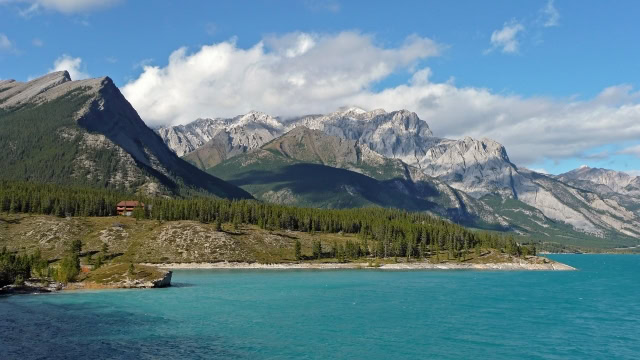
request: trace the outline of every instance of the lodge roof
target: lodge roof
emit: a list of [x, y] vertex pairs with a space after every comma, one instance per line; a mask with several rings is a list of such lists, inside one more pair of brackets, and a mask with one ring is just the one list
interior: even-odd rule
[[118, 207], [131, 207], [144, 206], [144, 203], [142, 203], [138, 201], [122, 201], [117, 204]]

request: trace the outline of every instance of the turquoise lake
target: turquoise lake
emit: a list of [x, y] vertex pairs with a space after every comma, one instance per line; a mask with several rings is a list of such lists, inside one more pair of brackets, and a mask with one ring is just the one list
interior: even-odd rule
[[573, 272], [413, 271], [353, 270], [301, 271], [186, 270], [173, 272], [174, 287], [165, 289], [75, 292], [47, 295], [8, 296], [0, 298], [0, 359], [287, 359], [622, 359], [640, 359], [640, 255], [552, 255], [554, 259], [581, 269]]

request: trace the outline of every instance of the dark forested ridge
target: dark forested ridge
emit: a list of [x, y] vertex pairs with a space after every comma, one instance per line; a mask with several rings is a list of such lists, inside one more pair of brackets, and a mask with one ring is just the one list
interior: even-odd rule
[[370, 208], [334, 210], [295, 207], [263, 203], [253, 200], [232, 200], [198, 197], [187, 199], [174, 199], [159, 197], [147, 198], [106, 190], [17, 182], [0, 181], [0, 211], [11, 213], [27, 213], [63, 216], [110, 216], [115, 214], [115, 205], [118, 201], [136, 199], [145, 203], [147, 207], [134, 210], [135, 217], [166, 221], [193, 220], [203, 223], [215, 223], [217, 227], [223, 223], [256, 225], [263, 229], [310, 232], [356, 234], [359, 241], [348, 244], [344, 249], [344, 256], [354, 258], [362, 256], [387, 257], [422, 257], [447, 251], [452, 258], [460, 258], [473, 249], [484, 248], [501, 249], [510, 254], [533, 253], [534, 249], [518, 245], [512, 236], [503, 236], [492, 233], [471, 231], [460, 226], [426, 214], [393, 209]]
[[[0, 106], [0, 148], [4, 150], [0, 160], [0, 178], [4, 179], [100, 188], [109, 188], [121, 191], [137, 191], [150, 194], [189, 196], [194, 194], [211, 195], [227, 198], [252, 198], [248, 193], [224, 181], [202, 171], [176, 156], [163, 142], [157, 134], [146, 126], [109, 78], [63, 82], [42, 93], [42, 98], [28, 100], [12, 106]], [[40, 90], [37, 79], [23, 85], [25, 92]], [[55, 79], [56, 73], [48, 76]]]

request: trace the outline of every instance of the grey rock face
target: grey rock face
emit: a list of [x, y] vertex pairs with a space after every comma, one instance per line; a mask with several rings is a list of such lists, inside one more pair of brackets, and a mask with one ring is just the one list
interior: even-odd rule
[[[636, 197], [640, 197], [640, 177], [630, 175], [623, 172], [599, 168], [592, 168], [585, 166], [579, 168], [557, 176], [558, 179], [567, 182], [574, 182], [583, 186], [590, 186], [593, 191], [600, 193], [616, 193], [628, 195]], [[583, 184], [587, 182], [592, 184]]]
[[182, 156], [195, 150], [211, 140], [220, 130], [224, 128], [223, 123], [220, 119], [198, 119], [193, 122], [186, 125], [162, 128], [156, 130], [163, 140], [178, 156]]
[[355, 107], [325, 115], [312, 115], [289, 119], [281, 119], [258, 112], [254, 112], [228, 119], [199, 119], [189, 124], [162, 128], [156, 130], [169, 147], [180, 156], [190, 153], [212, 140], [219, 132], [226, 131], [231, 139], [231, 146], [244, 148], [248, 151], [253, 150], [295, 128], [301, 126], [316, 130], [320, 130], [331, 135], [365, 144], [372, 150], [386, 157], [399, 159], [409, 162], [414, 162], [425, 155], [426, 149], [431, 146], [434, 139], [428, 125], [414, 113], [404, 110], [388, 113], [383, 110], [365, 111]]
[[477, 199], [489, 193], [496, 193], [506, 196], [516, 196], [513, 177], [517, 174], [517, 167], [510, 162], [505, 149], [501, 144], [489, 139], [477, 140], [466, 136], [463, 140], [455, 140], [439, 139], [438, 143], [427, 150], [425, 155], [415, 165], [419, 167], [428, 175], [442, 179], [451, 185], [466, 192]]
[[215, 138], [220, 132], [226, 132], [231, 140], [230, 146], [239, 146], [249, 150], [257, 148], [285, 132], [282, 124], [276, 119], [266, 114], [258, 112], [251, 112], [229, 119], [198, 119], [190, 124], [159, 128], [157, 132], [168, 146], [179, 156], [183, 156], [196, 150]]
[[398, 158], [410, 164], [425, 155], [426, 149], [432, 146], [434, 141], [433, 135], [426, 122], [420, 119], [415, 113], [404, 110], [388, 113], [380, 109], [368, 112], [357, 108], [349, 108], [349, 109], [332, 113], [328, 115], [313, 115], [287, 120], [287, 130], [299, 126], [305, 126], [311, 129], [317, 129], [331, 135], [350, 140], [357, 140], [362, 144], [366, 144], [370, 149], [388, 158]]
[[17, 82], [13, 80], [7, 80], [0, 82], [0, 108], [8, 108], [34, 102], [39, 103], [47, 100], [51, 100], [61, 95], [57, 91], [47, 92], [60, 85], [71, 81], [70, 74], [66, 71], [54, 72], [44, 76], [25, 83]]

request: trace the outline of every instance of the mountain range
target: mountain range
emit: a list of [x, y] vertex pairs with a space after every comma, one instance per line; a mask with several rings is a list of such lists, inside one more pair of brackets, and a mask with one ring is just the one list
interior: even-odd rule
[[309, 115], [293, 118], [281, 118], [254, 111], [229, 119], [198, 119], [187, 125], [167, 127], [156, 130], [167, 145], [189, 162], [246, 190], [258, 199], [296, 205], [330, 207], [347, 207], [372, 205], [397, 207], [431, 212], [474, 227], [515, 231], [521, 234], [548, 240], [554, 239], [564, 244], [596, 247], [637, 245], [640, 234], [640, 200], [637, 196], [638, 178], [614, 171], [598, 169], [579, 169], [557, 176], [543, 174], [519, 167], [510, 161], [506, 149], [499, 143], [490, 139], [447, 139], [434, 136], [427, 123], [412, 112], [405, 110], [387, 112], [381, 109], [370, 111], [352, 107], [324, 115]]
[[206, 195], [227, 198], [256, 198], [264, 201], [301, 206], [335, 208], [378, 206], [428, 212], [467, 226], [489, 230], [510, 231], [544, 241], [595, 248], [637, 246], [640, 241], [640, 179], [621, 172], [584, 167], [558, 176], [538, 173], [512, 163], [505, 148], [492, 139], [447, 139], [434, 135], [426, 122], [411, 111], [364, 110], [351, 106], [332, 113], [282, 118], [254, 111], [232, 118], [198, 119], [189, 124], [151, 130], [109, 77], [73, 81], [63, 70], [26, 82], [0, 80], [0, 145], [4, 152], [0, 160], [0, 179], [110, 188], [149, 195], [178, 196]]

